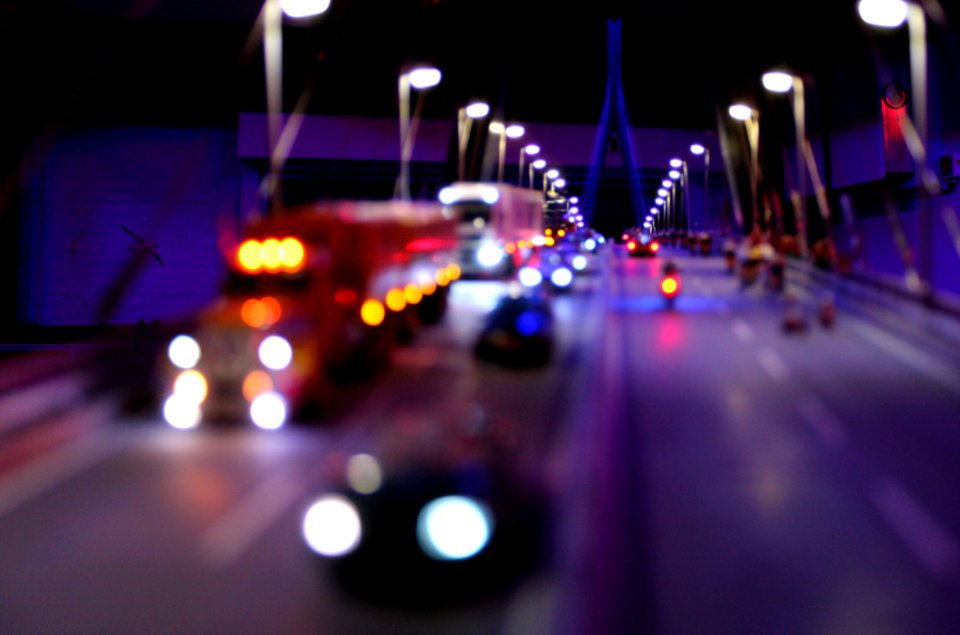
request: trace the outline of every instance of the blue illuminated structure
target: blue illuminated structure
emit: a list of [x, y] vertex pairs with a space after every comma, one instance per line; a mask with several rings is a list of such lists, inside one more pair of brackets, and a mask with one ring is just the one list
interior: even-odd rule
[[601, 175], [605, 162], [610, 136], [616, 135], [621, 153], [632, 203], [635, 225], [639, 225], [643, 214], [647, 207], [641, 186], [634, 156], [633, 141], [630, 131], [630, 125], [622, 88], [622, 40], [621, 21], [617, 19], [609, 19], [608, 27], [607, 50], [608, 54], [606, 96], [595, 139], [592, 160], [589, 167], [586, 185], [582, 198], [587, 224], [591, 226], [596, 205]]

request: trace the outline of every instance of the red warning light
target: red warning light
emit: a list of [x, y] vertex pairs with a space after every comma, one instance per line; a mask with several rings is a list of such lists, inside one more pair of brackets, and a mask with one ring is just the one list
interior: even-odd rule
[[660, 245], [657, 241], [653, 241], [650, 245], [650, 251], [655, 253], [656, 252], [660, 249]]
[[678, 294], [680, 289], [680, 283], [678, 278], [674, 276], [667, 276], [661, 281], [660, 288], [663, 294], [668, 297], [672, 297]]

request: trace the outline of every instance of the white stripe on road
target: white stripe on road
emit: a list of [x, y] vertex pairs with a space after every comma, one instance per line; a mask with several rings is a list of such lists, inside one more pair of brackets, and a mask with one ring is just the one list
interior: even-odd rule
[[955, 369], [920, 351], [908, 343], [861, 320], [853, 318], [846, 318], [859, 335], [898, 359], [954, 393], [960, 395], [960, 374]]
[[769, 348], [765, 348], [756, 353], [756, 360], [772, 379], [778, 382], [786, 381], [789, 377], [789, 371], [786, 364], [780, 356]]
[[751, 344], [754, 340], [754, 330], [743, 320], [738, 318], [733, 320], [731, 327], [735, 336], [744, 344]]
[[[0, 478], [0, 517], [41, 496], [84, 471], [125, 450], [132, 442], [130, 437], [116, 442], [116, 430], [108, 434], [91, 434], [32, 460], [21, 467]], [[79, 416], [83, 417], [82, 421], [104, 421], [112, 412], [112, 406], [98, 403], [87, 407]]]
[[247, 497], [243, 499], [207, 530], [201, 539], [200, 554], [208, 565], [218, 569], [228, 567], [240, 558], [255, 541], [298, 499], [302, 496], [309, 480], [301, 474], [288, 469], [276, 473], [258, 485]]
[[889, 477], [880, 477], [870, 488], [870, 498], [883, 517], [912, 554], [932, 576], [943, 579], [954, 576], [960, 566], [960, 548], [956, 539], [933, 518], [898, 481]]
[[842, 422], [820, 399], [813, 395], [808, 395], [798, 400], [797, 409], [800, 415], [826, 445], [832, 449], [839, 449], [846, 444], [848, 437], [846, 427]]

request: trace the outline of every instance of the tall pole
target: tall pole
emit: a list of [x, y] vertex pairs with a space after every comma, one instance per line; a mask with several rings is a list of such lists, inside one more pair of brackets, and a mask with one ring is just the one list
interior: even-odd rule
[[[927, 62], [926, 23], [923, 7], [913, 2], [908, 2], [907, 21], [909, 35], [911, 78], [917, 135], [919, 139], [920, 152], [918, 169], [923, 176], [928, 172], [927, 160], [929, 135], [927, 96]], [[918, 270], [921, 280], [922, 287], [921, 294], [928, 300], [932, 293], [933, 258], [932, 245], [932, 223], [929, 198], [936, 192], [931, 179], [923, 178], [923, 188], [918, 203]]]
[[269, 208], [274, 209], [279, 208], [280, 200], [279, 174], [280, 170], [279, 158], [276, 151], [280, 136], [282, 117], [282, 17], [279, 0], [265, 0], [263, 7], [264, 32], [263, 36], [265, 77], [267, 94], [268, 166], [266, 201]]
[[704, 148], [704, 184], [702, 196], [703, 196], [703, 204], [702, 211], [705, 227], [709, 230], [713, 230], [717, 229], [713, 225], [709, 211], [709, 198], [708, 194], [709, 182], [710, 152], [708, 148]]
[[402, 73], [399, 78], [398, 83], [399, 112], [400, 120], [400, 137], [399, 141], [401, 156], [399, 186], [399, 197], [403, 200], [410, 200], [409, 161], [407, 156], [407, 145], [410, 123], [410, 81], [408, 73]]
[[793, 115], [795, 124], [797, 199], [794, 203], [795, 220], [800, 256], [805, 258], [807, 254], [806, 193], [805, 151], [806, 137], [805, 126], [806, 122], [804, 84], [802, 78], [794, 76], [792, 82], [793, 96], [792, 94]]

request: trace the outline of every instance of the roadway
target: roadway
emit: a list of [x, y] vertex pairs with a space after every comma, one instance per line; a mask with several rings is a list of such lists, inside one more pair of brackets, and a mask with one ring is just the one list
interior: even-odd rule
[[[514, 371], [476, 363], [469, 349], [484, 314], [504, 288], [493, 283], [457, 282], [448, 319], [397, 353], [394, 369], [362, 391], [357, 403], [320, 427], [290, 426], [274, 434], [251, 430], [176, 431], [151, 415], [129, 417], [101, 398], [56, 415], [28, 436], [21, 430], [0, 437], [0, 633], [317, 633], [772, 633], [960, 633], [960, 381], [956, 347], [932, 343], [843, 306], [835, 328], [783, 333], [784, 300], [760, 288], [741, 289], [717, 259], [677, 256], [685, 287], [673, 311], [666, 310], [656, 292], [659, 261], [616, 256], [607, 259], [605, 273], [555, 302], [560, 342], [552, 364], [541, 370]], [[369, 448], [383, 427], [431, 422], [497, 421], [516, 435], [520, 463], [550, 491], [556, 515], [552, 559], [508, 593], [464, 606], [422, 612], [368, 605], [343, 594], [309, 556], [300, 537], [300, 517], [311, 500], [330, 486], [331, 472], [351, 453]], [[809, 314], [817, 299], [817, 288], [789, 285]]]

